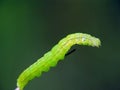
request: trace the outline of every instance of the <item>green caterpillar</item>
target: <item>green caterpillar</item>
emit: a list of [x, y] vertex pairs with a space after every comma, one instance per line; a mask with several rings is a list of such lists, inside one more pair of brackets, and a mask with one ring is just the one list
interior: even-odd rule
[[96, 47], [99, 47], [101, 43], [99, 39], [88, 34], [80, 33], [73, 33], [75, 34], [70, 34], [66, 37], [59, 41], [57, 45], [54, 46], [51, 50], [52, 51], [47, 52], [44, 56], [39, 59], [33, 64], [23, 71], [20, 75], [17, 80], [17, 86], [16, 90], [23, 90], [23, 89], [28, 82], [34, 78], [37, 77], [41, 76], [42, 72], [47, 72], [50, 68], [51, 67], [57, 66], [56, 65], [59, 60], [65, 59], [64, 58], [65, 55], [71, 47], [76, 44], [80, 45], [84, 45]]

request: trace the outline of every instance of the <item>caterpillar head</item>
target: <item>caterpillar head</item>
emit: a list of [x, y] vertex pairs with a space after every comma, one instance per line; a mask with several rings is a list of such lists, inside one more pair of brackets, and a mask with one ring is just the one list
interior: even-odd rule
[[81, 42], [79, 44], [92, 46], [95, 47], [99, 47], [101, 44], [100, 40], [97, 38], [90, 35], [86, 35], [81, 37]]

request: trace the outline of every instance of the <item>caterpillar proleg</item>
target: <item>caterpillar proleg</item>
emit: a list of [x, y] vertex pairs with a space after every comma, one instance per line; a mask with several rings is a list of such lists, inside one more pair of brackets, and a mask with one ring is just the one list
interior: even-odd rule
[[72, 46], [76, 44], [81, 45], [85, 45], [89, 46], [98, 47], [102, 44], [101, 43], [99, 39], [88, 34], [82, 33], [73, 33], [75, 34], [70, 34], [58, 42], [58, 44], [54, 46], [51, 50], [52, 51], [50, 51], [45, 54], [44, 55], [44, 56], [39, 59], [33, 64], [31, 65], [21, 73], [17, 80], [17, 86], [16, 90], [23, 90], [23, 89], [28, 82], [34, 78], [37, 77], [41, 76], [42, 72], [47, 72], [50, 68], [51, 67], [57, 66], [56, 65], [59, 60], [63, 60], [64, 58], [64, 57], [68, 51]]

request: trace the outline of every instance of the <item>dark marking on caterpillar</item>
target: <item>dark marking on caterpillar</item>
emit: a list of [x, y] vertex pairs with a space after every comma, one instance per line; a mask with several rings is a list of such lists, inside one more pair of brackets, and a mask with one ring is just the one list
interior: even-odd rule
[[69, 52], [64, 55], [67, 56], [76, 51], [76, 49], [74, 49]]

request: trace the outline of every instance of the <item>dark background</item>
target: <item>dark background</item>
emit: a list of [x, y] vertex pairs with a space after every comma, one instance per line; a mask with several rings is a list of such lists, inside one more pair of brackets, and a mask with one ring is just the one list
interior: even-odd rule
[[56, 67], [51, 69], [48, 73], [43, 73], [41, 77], [33, 79], [25, 88], [25, 90], [120, 90], [120, 1], [118, 0], [0, 0], [0, 90], [14, 90], [16, 87], [16, 80], [18, 76], [23, 70], [34, 62], [41, 57], [45, 53], [51, 49], [59, 40], [68, 34], [76, 32], [81, 32], [88, 33], [97, 37], [101, 39], [103, 45], [99, 48], [96, 48], [84, 46], [75, 46], [72, 48], [77, 48], [77, 51], [66, 57], [64, 61], [60, 61]]

